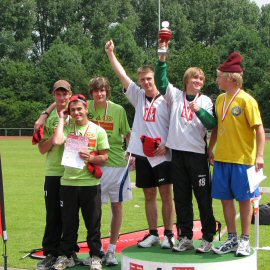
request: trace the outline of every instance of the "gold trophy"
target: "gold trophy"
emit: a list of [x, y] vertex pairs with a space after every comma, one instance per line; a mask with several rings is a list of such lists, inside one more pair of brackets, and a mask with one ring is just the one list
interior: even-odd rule
[[[160, 43], [165, 42], [167, 43], [171, 38], [172, 36], [172, 31], [168, 28], [169, 26], [169, 22], [167, 21], [163, 21], [161, 25], [162, 27], [163, 28], [159, 31], [158, 36], [160, 41], [159, 41]], [[169, 53], [168, 52], [168, 48], [165, 46], [158, 48], [158, 54], [160, 55]]]

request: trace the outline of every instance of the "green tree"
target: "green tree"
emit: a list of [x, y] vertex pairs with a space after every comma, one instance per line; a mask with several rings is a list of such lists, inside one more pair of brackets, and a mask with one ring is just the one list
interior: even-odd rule
[[264, 45], [269, 48], [270, 48], [270, 4], [268, 5], [264, 5], [261, 10], [261, 15], [259, 23], [259, 29], [260, 35]]
[[33, 40], [35, 44], [35, 50], [34, 52], [37, 57], [44, 52], [50, 48], [53, 43], [60, 35], [65, 33], [69, 27], [76, 23], [80, 21], [79, 14], [81, 7], [82, 0], [45, 0], [47, 1], [40, 0], [36, 0], [37, 6], [37, 18], [34, 29], [33, 34]]
[[207, 45], [212, 45], [218, 38], [223, 36], [232, 31], [236, 27], [240, 25], [251, 26], [256, 27], [259, 19], [260, 11], [258, 7], [255, 3], [248, 0], [222, 0], [224, 1], [216, 0], [182, 0], [178, 1], [182, 4], [185, 13], [189, 22], [191, 23], [193, 31], [193, 38], [198, 41], [202, 42]]
[[26, 58], [28, 53], [32, 46], [31, 35], [36, 17], [35, 10], [36, 5], [34, 0], [2, 0], [0, 7], [0, 18], [1, 16], [0, 25], [0, 58], [20, 59], [22, 60]]
[[37, 73], [42, 79], [45, 83], [50, 91], [52, 86], [55, 81], [61, 79], [65, 79], [71, 83], [73, 92], [78, 93], [87, 93], [87, 74], [85, 69], [82, 63], [82, 58], [80, 54], [76, 49], [69, 46], [65, 44], [60, 41], [56, 41], [50, 48], [48, 51], [43, 54], [40, 60], [38, 67]]

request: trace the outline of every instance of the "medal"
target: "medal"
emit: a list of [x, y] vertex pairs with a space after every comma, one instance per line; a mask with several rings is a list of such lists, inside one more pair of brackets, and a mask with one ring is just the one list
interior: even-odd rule
[[227, 94], [225, 96], [222, 109], [222, 123], [225, 120], [227, 113], [232, 103], [236, 97], [239, 93], [240, 91], [240, 87], [235, 93], [229, 103], [227, 107], [225, 109], [226, 104]]

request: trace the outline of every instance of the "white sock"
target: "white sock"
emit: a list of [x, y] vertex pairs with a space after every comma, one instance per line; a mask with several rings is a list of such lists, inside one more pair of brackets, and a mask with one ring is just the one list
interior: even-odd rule
[[109, 244], [108, 251], [115, 253], [116, 247], [116, 245], [114, 244]]

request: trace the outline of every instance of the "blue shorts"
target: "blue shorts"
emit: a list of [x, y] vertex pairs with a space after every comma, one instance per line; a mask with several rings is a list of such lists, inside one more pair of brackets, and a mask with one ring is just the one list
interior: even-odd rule
[[257, 190], [250, 194], [250, 190], [247, 173], [247, 169], [251, 167], [250, 165], [245, 165], [232, 163], [228, 163], [215, 161], [214, 164], [213, 180], [212, 185], [212, 197], [216, 199], [225, 200], [230, 200], [235, 199], [238, 201], [245, 201], [255, 197], [255, 193], [257, 197]]

